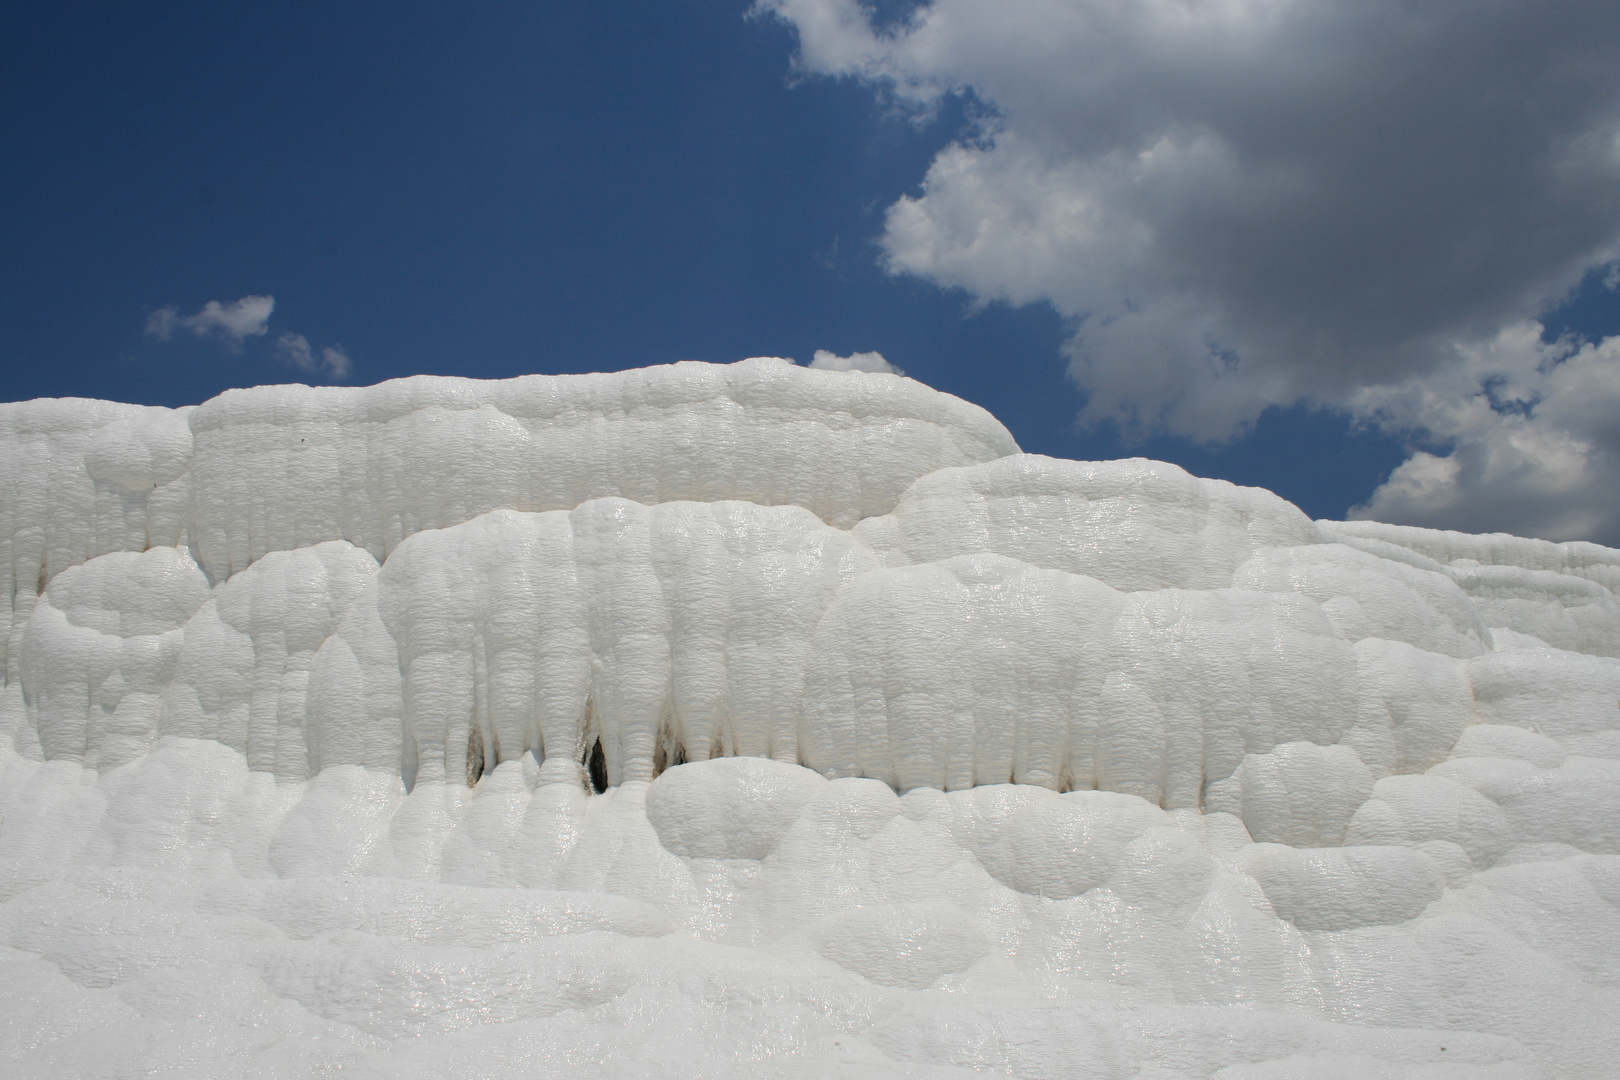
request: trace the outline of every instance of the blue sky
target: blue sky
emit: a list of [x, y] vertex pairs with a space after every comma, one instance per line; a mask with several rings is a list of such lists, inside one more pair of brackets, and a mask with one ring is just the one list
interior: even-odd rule
[[[1606, 4], [1558, 4], [1567, 33], [1526, 32], [1535, 9], [1505, 2], [1466, 18], [1398, 4], [1376, 18], [1329, 1], [1282, 3], [1286, 18], [1193, 3], [1201, 25], [1182, 27], [1153, 0], [1122, 23], [1103, 3], [947, 0], [862, 9], [849, 0], [781, 0], [749, 17], [747, 4], [14, 4], [0, 50], [4, 146], [0, 172], [2, 397], [90, 396], [169, 406], [199, 402], [229, 387], [291, 381], [374, 382], [419, 372], [480, 377], [618, 369], [679, 360], [877, 351], [909, 375], [991, 409], [1029, 451], [1086, 459], [1146, 453], [1207, 475], [1271, 487], [1319, 517], [1357, 507], [1413, 523], [1620, 542], [1620, 359], [1620, 299], [1606, 283], [1620, 244], [1620, 88], [1603, 70], [1620, 52]], [[234, 324], [197, 313], [247, 297], [274, 297], [268, 320]]]

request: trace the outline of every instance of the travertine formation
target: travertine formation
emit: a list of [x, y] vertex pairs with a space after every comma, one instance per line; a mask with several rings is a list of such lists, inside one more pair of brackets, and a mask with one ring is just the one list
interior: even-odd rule
[[1599, 1077], [1620, 1052], [1620, 550], [1307, 518], [1285, 500], [1141, 459], [1089, 464], [1025, 455], [983, 410], [895, 375], [810, 370], [759, 360], [491, 383], [420, 377], [363, 389], [260, 387], [176, 411], [77, 400], [0, 404], [0, 574], [8, 581], [0, 723], [0, 994], [7, 1075], [543, 1075], [1190, 1077]]

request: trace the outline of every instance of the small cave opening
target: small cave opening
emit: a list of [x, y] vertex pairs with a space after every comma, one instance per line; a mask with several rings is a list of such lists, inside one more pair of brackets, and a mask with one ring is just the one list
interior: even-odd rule
[[597, 794], [603, 794], [608, 788], [608, 773], [601, 739], [597, 738], [593, 742], [589, 751], [583, 756], [582, 763], [586, 769], [592, 790]]

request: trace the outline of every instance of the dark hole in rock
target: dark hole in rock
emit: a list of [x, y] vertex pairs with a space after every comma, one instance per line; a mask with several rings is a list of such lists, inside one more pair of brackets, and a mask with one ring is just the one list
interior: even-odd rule
[[608, 787], [608, 777], [605, 754], [599, 737], [593, 743], [584, 761], [593, 791], [598, 794], [604, 793]]

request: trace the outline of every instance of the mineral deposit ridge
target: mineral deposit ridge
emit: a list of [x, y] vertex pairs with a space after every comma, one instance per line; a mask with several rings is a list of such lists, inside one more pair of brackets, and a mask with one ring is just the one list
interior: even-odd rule
[[75, 399], [0, 404], [0, 669], [0, 1072], [9, 1077], [1017, 1077], [1059, 1080], [1503, 1080], [1617, 1076], [1620, 1030], [1620, 550], [1307, 517], [1282, 498], [1142, 459], [1089, 463], [1030, 455], [984, 410], [898, 375], [814, 370], [761, 359], [490, 382], [420, 376], [364, 388], [256, 387], [176, 410]]

